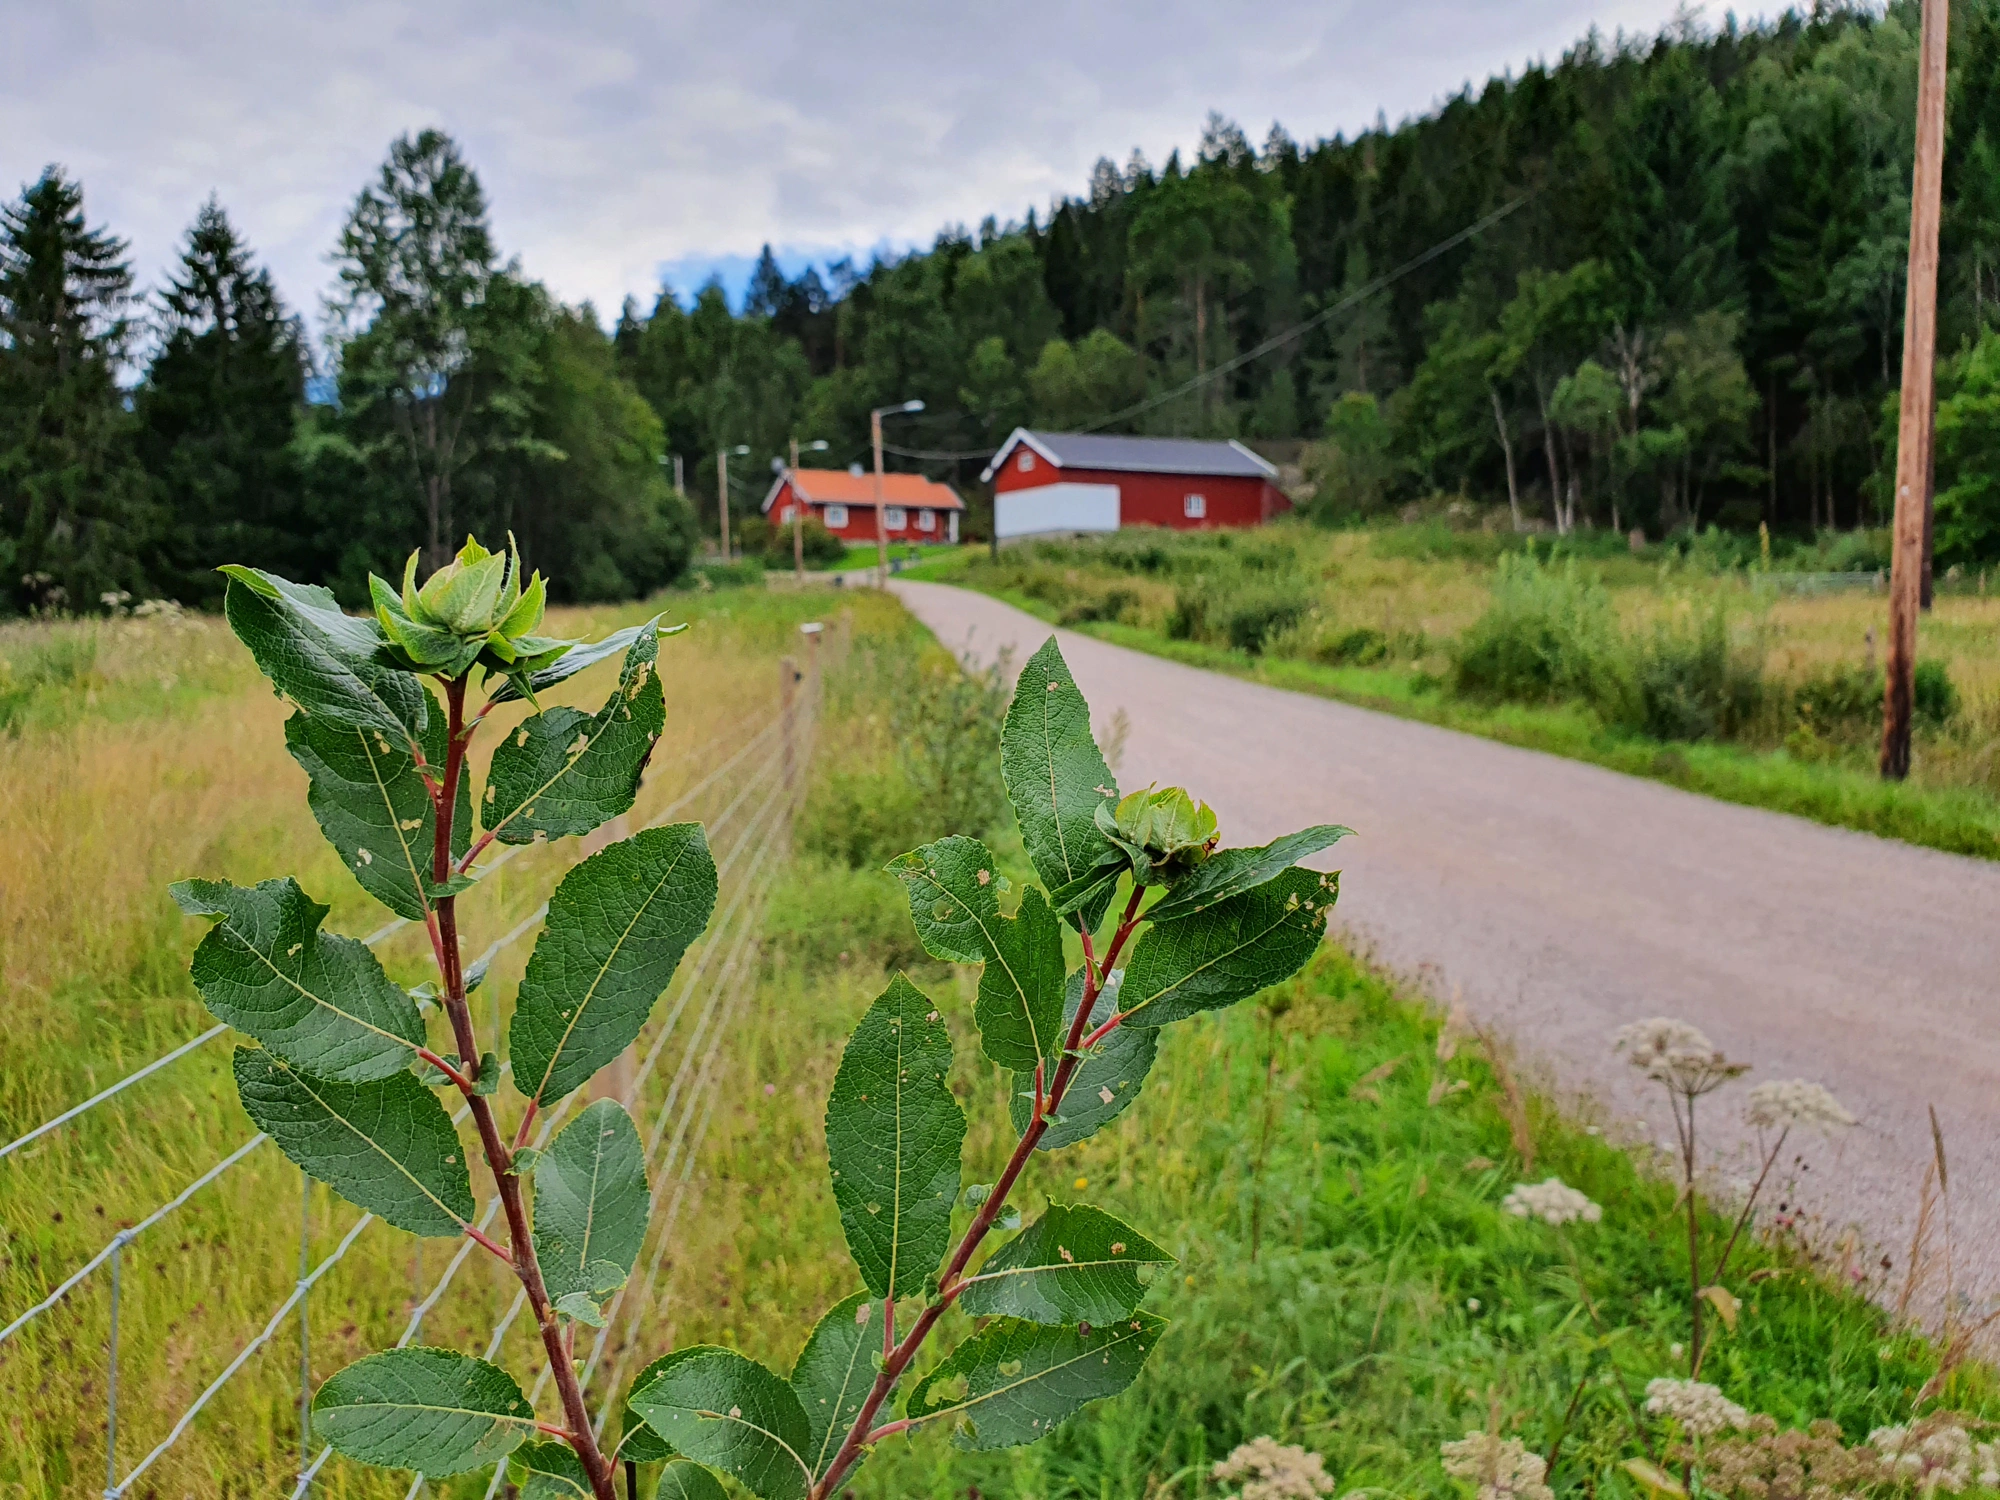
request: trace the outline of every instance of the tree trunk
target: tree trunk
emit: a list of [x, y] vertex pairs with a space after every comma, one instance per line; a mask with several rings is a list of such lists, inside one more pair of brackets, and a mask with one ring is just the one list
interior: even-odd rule
[[1514, 531], [1518, 533], [1523, 529], [1514, 454], [1501, 400], [1497, 389], [1488, 384], [1497, 429], [1504, 456], [1511, 518]]
[[1563, 490], [1557, 451], [1555, 428], [1549, 417], [1547, 398], [1538, 380], [1536, 387], [1538, 406], [1542, 420], [1542, 444], [1550, 477], [1552, 510], [1559, 535], [1563, 534], [1562, 501]]

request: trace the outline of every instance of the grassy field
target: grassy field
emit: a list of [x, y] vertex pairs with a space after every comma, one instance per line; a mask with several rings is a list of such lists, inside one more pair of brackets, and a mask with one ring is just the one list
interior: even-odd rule
[[1502, 557], [1522, 558], [1522, 539], [1423, 527], [1339, 533], [1283, 524], [1252, 535], [1144, 536], [1009, 548], [997, 561], [972, 548], [912, 573], [990, 591], [1047, 620], [1157, 654], [1663, 780], [1697, 791], [1955, 852], [2000, 858], [2000, 603], [1980, 576], [1947, 580], [1920, 628], [1921, 658], [1943, 667], [1959, 701], [1948, 718], [1919, 724], [1910, 781], [1886, 786], [1874, 773], [1887, 597], [1869, 586], [1813, 591], [1804, 575], [1700, 547], [1635, 556], [1598, 538], [1575, 544], [1564, 561], [1545, 538], [1527, 593], [1551, 596], [1555, 616], [1594, 592], [1607, 618], [1575, 626], [1602, 634], [1618, 689], [1616, 709], [1593, 697], [1588, 684], [1548, 683], [1564, 640], [1502, 640], [1517, 657], [1512, 681], [1496, 688], [1468, 671], [1469, 644], [1489, 636]]
[[[1342, 1493], [1447, 1494], [1437, 1444], [1492, 1423], [1544, 1453], [1564, 1429], [1560, 1494], [1636, 1494], [1620, 1463], [1637, 1451], [1618, 1390], [1673, 1371], [1687, 1329], [1685, 1248], [1662, 1177], [1516, 1084], [1474, 1045], [1440, 1046], [1440, 1018], [1417, 997], [1330, 946], [1303, 976], [1228, 1014], [1173, 1028], [1141, 1099], [1115, 1128], [1032, 1169], [1023, 1206], [1082, 1196], [1137, 1219], [1181, 1260], [1150, 1303], [1177, 1325], [1137, 1387], [1030, 1451], [961, 1455], [942, 1431], [886, 1444], [855, 1489], [867, 1498], [1216, 1496], [1205, 1466], [1240, 1440], [1266, 1432], [1324, 1453]], [[1004, 1153], [1005, 1082], [979, 1055], [970, 1024], [973, 974], [925, 960], [883, 858], [950, 828], [986, 831], [1004, 867], [1026, 874], [1010, 819], [989, 789], [996, 689], [958, 677], [945, 654], [881, 595], [719, 591], [667, 601], [697, 628], [665, 647], [670, 719], [639, 813], [664, 805], [702, 774], [687, 753], [772, 704], [775, 657], [796, 648], [798, 620], [848, 609], [853, 649], [827, 679], [825, 722], [792, 858], [772, 899], [754, 988], [723, 1053], [715, 1109], [637, 1354], [710, 1339], [787, 1367], [811, 1318], [854, 1287], [826, 1177], [821, 1113], [845, 1034], [891, 973], [903, 968], [941, 1000], [957, 1041], [956, 1089], [972, 1117], [965, 1176], [980, 1181]], [[42, 673], [0, 755], [0, 823], [18, 856], [0, 893], [0, 1140], [206, 1025], [183, 972], [196, 932], [164, 899], [166, 882], [191, 872], [250, 880], [289, 870], [334, 907], [330, 928], [366, 932], [377, 916], [319, 840], [277, 731], [282, 712], [216, 622], [119, 622], [16, 630], [0, 652], [16, 663], [64, 653], [88, 666]], [[127, 1468], [283, 1300], [298, 1269], [299, 1175], [272, 1153], [255, 1156], [137, 1244], [125, 1260], [120, 1450]], [[217, 1047], [0, 1166], [0, 1322], [32, 1301], [115, 1232], [248, 1134]], [[1735, 1398], [1791, 1424], [1826, 1416], [1856, 1442], [1878, 1423], [1901, 1419], [1938, 1366], [1935, 1348], [1866, 1300], [1906, 1273], [1853, 1261], [1834, 1227], [1753, 1249], [1730, 1276], [1744, 1310], [1708, 1372]], [[35, 1496], [95, 1495], [102, 1487], [106, 1309], [100, 1281], [0, 1349], [0, 1491]], [[285, 1494], [296, 1465], [296, 1335], [263, 1352], [135, 1494]], [[316, 1374], [392, 1341], [453, 1248], [373, 1229], [311, 1298]], [[1604, 1222], [1572, 1231], [1603, 1331], [1584, 1315], [1557, 1232], [1507, 1217], [1498, 1202], [1516, 1180], [1553, 1171], [1605, 1205]], [[425, 1341], [481, 1352], [508, 1288], [476, 1259], [425, 1323]], [[526, 854], [493, 879], [473, 942], [499, 934], [543, 897], [573, 845]], [[408, 1483], [333, 1462], [319, 1494], [401, 1496]], [[1943, 1400], [1983, 1416], [2000, 1414], [1981, 1368], [1965, 1365], [1945, 1384]], [[326, 1254], [356, 1215], [315, 1193], [313, 1256]], [[636, 608], [556, 622], [576, 633], [623, 624]], [[492, 994], [510, 994], [526, 944], [494, 975]], [[535, 1369], [519, 1328], [503, 1356], [517, 1372]], [[391, 944], [391, 970], [416, 978], [415, 952]], [[471, 1476], [437, 1487], [453, 1497], [485, 1493]]]

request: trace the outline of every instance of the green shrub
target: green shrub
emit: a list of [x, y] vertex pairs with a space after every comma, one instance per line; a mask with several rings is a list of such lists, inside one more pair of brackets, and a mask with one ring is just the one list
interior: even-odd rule
[[687, 576], [688, 586], [700, 589], [711, 589], [762, 586], [765, 570], [763, 563], [754, 557], [745, 557], [725, 563], [717, 562], [701, 563], [690, 569]]
[[919, 841], [934, 821], [917, 789], [900, 765], [882, 769], [830, 770], [817, 778], [800, 813], [796, 836], [801, 849], [851, 869], [875, 869]]
[[1137, 593], [1128, 587], [1112, 586], [1086, 592], [1065, 606], [1059, 615], [1059, 623], [1066, 626], [1097, 622], [1114, 622], [1122, 620], [1139, 602]]
[[1262, 652], [1273, 637], [1297, 625], [1306, 615], [1311, 606], [1311, 597], [1302, 584], [1292, 578], [1277, 578], [1268, 582], [1251, 585], [1239, 592], [1226, 603], [1222, 623], [1223, 633], [1230, 646], [1254, 655]]
[[1389, 655], [1390, 641], [1382, 631], [1367, 627], [1358, 627], [1337, 634], [1318, 643], [1313, 652], [1314, 658], [1327, 665], [1358, 666], [1375, 664]]
[[1006, 677], [998, 665], [983, 671], [934, 659], [909, 679], [912, 685], [894, 699], [891, 721], [903, 774], [917, 796], [926, 825], [944, 824], [976, 838], [987, 835], [1004, 815], [1003, 785], [1000, 777], [999, 736], [1008, 700]]
[[[772, 519], [746, 528], [744, 540], [746, 550], [761, 558], [767, 567], [779, 569], [792, 567], [794, 559], [793, 527], [788, 523]], [[806, 567], [817, 569], [834, 568], [845, 560], [848, 545], [828, 530], [819, 520], [808, 517], [801, 522], [799, 539]]]
[[1752, 720], [1763, 698], [1762, 663], [1731, 646], [1727, 616], [1719, 603], [1688, 626], [1659, 625], [1649, 637], [1632, 646], [1633, 676], [1636, 682], [1638, 718], [1629, 725], [1659, 740], [1692, 741], [1734, 737]]
[[1545, 565], [1530, 552], [1501, 557], [1488, 610], [1459, 638], [1453, 653], [1453, 687], [1462, 695], [1532, 703], [1574, 698], [1594, 705], [1609, 722], [1629, 722], [1633, 715], [1636, 689], [1607, 593], [1601, 584], [1581, 573], [1572, 560], [1558, 567]]

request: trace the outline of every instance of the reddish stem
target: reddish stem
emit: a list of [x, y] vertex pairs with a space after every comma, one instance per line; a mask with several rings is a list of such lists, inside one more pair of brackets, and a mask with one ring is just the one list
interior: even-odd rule
[[517, 1132], [512, 1148], [512, 1152], [519, 1152], [526, 1142], [532, 1125], [538, 1114], [539, 1108], [539, 1099], [531, 1099]]
[[538, 1430], [548, 1435], [560, 1438], [571, 1442], [573, 1446], [575, 1441], [572, 1433], [567, 1429], [558, 1425], [544, 1422], [537, 1420], [535, 1424]]
[[464, 1093], [471, 1096], [475, 1090], [475, 1083], [463, 1074], [446, 1059], [428, 1048], [421, 1047], [416, 1050], [420, 1058], [447, 1075], [448, 1079]]
[[498, 1243], [477, 1227], [469, 1224], [464, 1228], [467, 1236], [505, 1262], [511, 1265], [514, 1258], [510, 1250]]

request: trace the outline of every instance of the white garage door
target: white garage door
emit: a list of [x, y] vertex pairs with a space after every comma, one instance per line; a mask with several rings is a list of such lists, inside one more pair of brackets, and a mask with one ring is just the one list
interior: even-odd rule
[[1120, 529], [1120, 489], [1110, 484], [1059, 483], [1000, 493], [995, 496], [995, 530], [1000, 539], [1048, 533], [1109, 532]]

